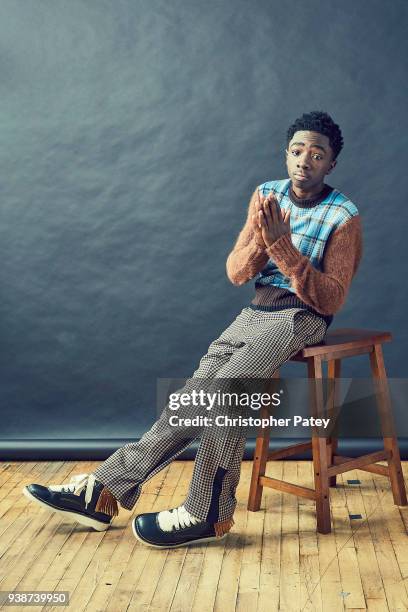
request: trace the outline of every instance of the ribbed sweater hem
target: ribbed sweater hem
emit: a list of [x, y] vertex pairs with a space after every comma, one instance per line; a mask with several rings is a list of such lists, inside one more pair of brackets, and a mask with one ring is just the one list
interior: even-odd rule
[[324, 315], [318, 312], [312, 307], [301, 300], [294, 294], [288, 290], [272, 286], [260, 286], [255, 285], [255, 295], [249, 307], [254, 310], [269, 311], [275, 311], [293, 308], [299, 308], [307, 310], [325, 321], [328, 327], [333, 322], [333, 315]]

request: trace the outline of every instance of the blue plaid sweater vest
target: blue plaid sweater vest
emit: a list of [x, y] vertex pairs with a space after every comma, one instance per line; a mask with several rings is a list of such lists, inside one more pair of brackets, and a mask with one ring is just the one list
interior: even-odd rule
[[[324, 257], [325, 246], [331, 234], [354, 216], [359, 214], [357, 207], [341, 192], [327, 185], [320, 196], [314, 202], [298, 200], [295, 204], [296, 199], [290, 190], [291, 179], [268, 181], [258, 186], [259, 192], [265, 197], [273, 190], [282, 209], [291, 211], [290, 219], [292, 243], [299, 251], [303, 255], [307, 256], [314, 267], [321, 271]], [[324, 319], [329, 326], [332, 321], [334, 315], [324, 315], [316, 311], [297, 297], [288, 277], [282, 274], [273, 260], [269, 259], [267, 263], [255, 278], [255, 288], [256, 294], [249, 307], [260, 310], [278, 310], [288, 308], [303, 308], [310, 311]]]

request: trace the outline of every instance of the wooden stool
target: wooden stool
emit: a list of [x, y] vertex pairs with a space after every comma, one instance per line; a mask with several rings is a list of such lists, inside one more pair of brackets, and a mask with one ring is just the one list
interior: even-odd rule
[[[316, 501], [317, 531], [324, 534], [331, 532], [329, 486], [336, 486], [336, 475], [358, 468], [370, 472], [390, 478], [394, 503], [400, 506], [408, 505], [401, 463], [397, 437], [390, 434], [390, 423], [393, 428], [393, 418], [387, 379], [383, 358], [382, 343], [390, 341], [392, 337], [389, 332], [355, 329], [337, 329], [328, 333], [321, 344], [306, 347], [288, 361], [299, 361], [307, 363], [311, 392], [311, 406], [316, 416], [324, 416], [323, 371], [322, 363], [328, 361], [328, 379], [340, 379], [341, 359], [362, 354], [369, 354], [371, 368], [380, 420], [383, 430], [384, 450], [353, 458], [337, 455], [337, 438], [312, 436], [312, 440], [269, 452], [270, 428], [260, 428], [257, 435], [248, 503], [248, 510], [255, 511], [259, 510], [264, 486]], [[265, 476], [266, 461], [281, 459], [312, 449], [313, 459], [315, 489], [312, 489]], [[332, 381], [333, 388], [327, 400], [329, 411], [334, 411], [338, 402], [338, 386]], [[268, 408], [261, 408], [261, 416], [269, 416]], [[379, 465], [375, 462], [386, 460], [389, 466]], [[279, 378], [279, 372], [275, 371], [274, 378]]]

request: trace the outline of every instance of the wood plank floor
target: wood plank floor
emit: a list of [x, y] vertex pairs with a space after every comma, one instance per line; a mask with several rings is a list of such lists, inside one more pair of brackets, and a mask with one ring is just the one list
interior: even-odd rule
[[[132, 512], [122, 510], [110, 530], [101, 533], [70, 523], [30, 502], [20, 493], [23, 485], [33, 482], [44, 484], [68, 482], [72, 475], [92, 471], [98, 462], [13, 462], [0, 464], [0, 591], [29, 591], [50, 590], [71, 592], [69, 607], [26, 607], [19, 610], [67, 610], [94, 612], [151, 611], [192, 612], [221, 611], [298, 611], [304, 612], [352, 610], [408, 611], [408, 507], [394, 506], [388, 478], [357, 470], [338, 476], [338, 488], [331, 490], [333, 532], [326, 535], [316, 534], [314, 506], [312, 501], [265, 488], [261, 510], [255, 513], [246, 510], [252, 462], [245, 460], [237, 493], [238, 503], [233, 529], [223, 541], [164, 551], [148, 548], [136, 541], [130, 529], [130, 518], [143, 511], [156, 511], [177, 506], [184, 501], [192, 474], [193, 462], [175, 461], [146, 484], [138, 503]], [[313, 487], [312, 463], [308, 461], [277, 461], [268, 463], [267, 475]], [[404, 476], [408, 485], [408, 462], [403, 462]], [[360, 479], [361, 485], [347, 484], [348, 479]], [[349, 514], [361, 514], [362, 519], [350, 519]]]

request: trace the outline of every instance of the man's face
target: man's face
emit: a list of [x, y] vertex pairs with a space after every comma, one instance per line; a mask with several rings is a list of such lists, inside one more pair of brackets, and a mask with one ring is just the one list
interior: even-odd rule
[[336, 162], [333, 158], [333, 152], [329, 143], [329, 138], [325, 135], [312, 131], [297, 131], [293, 136], [286, 151], [286, 161], [288, 174], [294, 186], [305, 191], [310, 191], [322, 185], [326, 174], [329, 174], [336, 164]]

